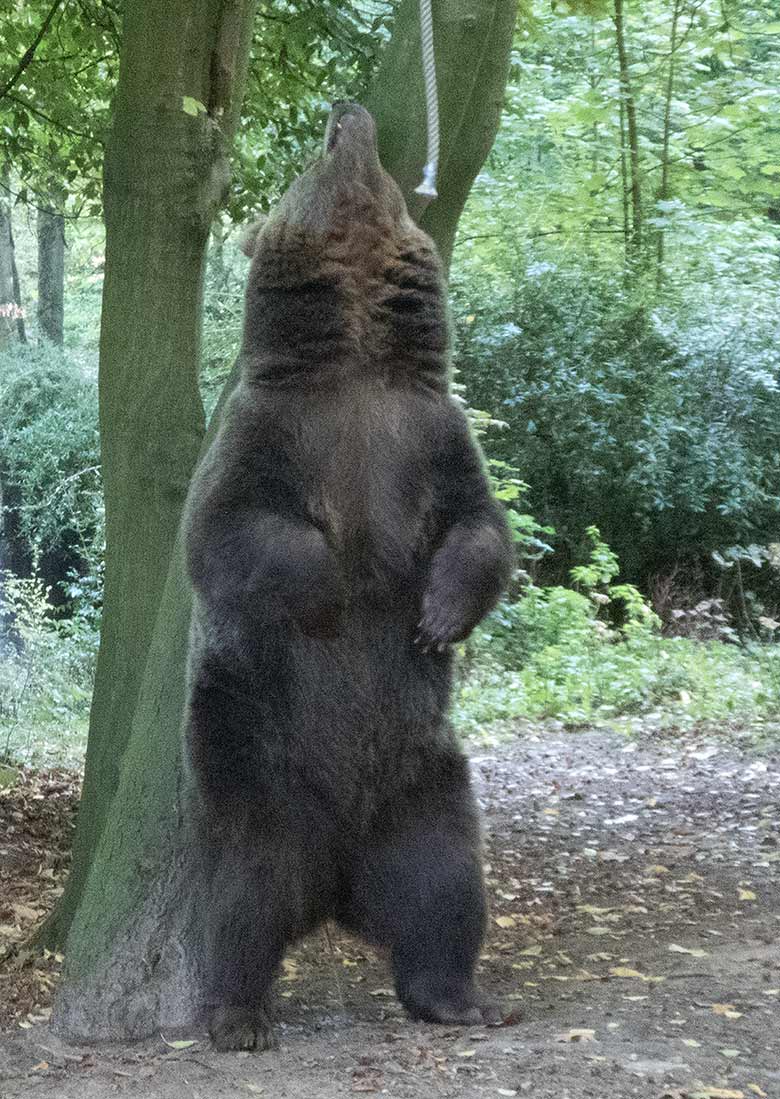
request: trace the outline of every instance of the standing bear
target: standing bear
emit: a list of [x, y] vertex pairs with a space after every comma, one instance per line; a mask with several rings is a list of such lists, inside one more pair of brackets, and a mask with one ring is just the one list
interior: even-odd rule
[[411, 222], [399, 189], [379, 163], [374, 121], [362, 106], [339, 102], [332, 110], [320, 159], [293, 185], [252, 241], [239, 381], [227, 404], [218, 433], [192, 484], [186, 512], [187, 560], [195, 595], [190, 658], [186, 748], [193, 789], [189, 810], [207, 885], [203, 898], [211, 1036], [219, 1049], [267, 1048], [273, 1041], [268, 1012], [268, 991], [287, 947], [329, 918], [389, 950], [398, 996], [412, 1018], [455, 1025], [498, 1021], [498, 1009], [480, 995], [473, 976], [486, 925], [480, 830], [467, 765], [447, 722], [453, 643], [464, 639], [496, 602], [511, 574], [513, 555], [504, 513], [491, 494], [480, 453], [448, 386], [448, 326], [442, 270], [431, 240]]

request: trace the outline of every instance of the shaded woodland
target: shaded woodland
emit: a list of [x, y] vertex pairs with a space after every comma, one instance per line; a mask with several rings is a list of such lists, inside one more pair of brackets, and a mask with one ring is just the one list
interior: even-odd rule
[[[378, 118], [381, 155], [447, 263], [454, 328], [454, 382], [487, 455], [495, 492], [507, 508], [517, 548], [517, 577], [497, 610], [460, 650], [454, 725], [474, 745], [490, 746], [530, 735], [597, 729], [596, 757], [613, 738], [736, 737], [739, 752], [772, 749], [780, 726], [780, 319], [780, 7], [737, 0], [592, 0], [560, 5], [502, 0], [440, 1], [435, 25], [443, 140], [438, 200], [425, 209], [412, 197], [426, 153], [417, 2], [201, 4], [190, 21], [183, 3], [25, 0], [0, 16], [0, 790], [36, 785], [41, 768], [86, 769], [68, 883], [26, 918], [5, 914], [26, 933], [48, 916], [41, 936], [53, 959], [68, 944], [62, 1016], [85, 1034], [140, 1034], [151, 1013], [161, 1026], [184, 1020], [170, 999], [171, 941], [182, 929], [157, 917], [180, 886], [174, 806], [189, 600], [176, 537], [184, 494], [236, 360], [247, 266], [238, 244], [249, 219], [268, 209], [314, 155], [330, 101], [347, 97], [367, 103]], [[153, 992], [134, 979], [139, 955], [162, 957]], [[497, 896], [516, 893], [510, 872], [496, 884]], [[104, 983], [114, 973], [123, 1004]]]

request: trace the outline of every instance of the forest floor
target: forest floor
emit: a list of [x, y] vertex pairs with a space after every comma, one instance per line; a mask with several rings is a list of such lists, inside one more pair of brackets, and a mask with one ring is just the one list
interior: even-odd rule
[[509, 1013], [505, 1026], [469, 1029], [408, 1023], [392, 994], [386, 963], [362, 945], [335, 932], [311, 939], [288, 960], [279, 988], [279, 1051], [260, 1054], [215, 1054], [201, 1033], [171, 1044], [163, 1037], [137, 1045], [86, 1047], [63, 1044], [46, 1023], [59, 958], [29, 958], [13, 949], [56, 896], [74, 811], [74, 790], [64, 774], [31, 775], [0, 795], [0, 951], [11, 946], [0, 984], [0, 1099], [103, 1099], [223, 1099], [251, 1095], [277, 1099], [325, 1099], [360, 1094], [405, 1098], [522, 1096], [538, 1099], [747, 1099], [780, 1096], [780, 756], [732, 732], [627, 740], [615, 733], [550, 731], [539, 736], [527, 731], [496, 747], [471, 746], [473, 765], [486, 815], [491, 911], [490, 934], [480, 966], [483, 986], [504, 1000]]

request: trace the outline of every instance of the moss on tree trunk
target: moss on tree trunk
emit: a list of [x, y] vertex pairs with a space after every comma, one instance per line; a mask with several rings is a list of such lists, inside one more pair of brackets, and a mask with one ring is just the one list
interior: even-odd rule
[[62, 942], [75, 913], [119, 778], [120, 763], [129, 738], [187, 487], [202, 443], [204, 419], [198, 386], [202, 289], [207, 235], [228, 183], [227, 144], [236, 123], [245, 77], [254, 8], [253, 0], [174, 0], [161, 6], [152, 0], [139, 0], [127, 7], [114, 119], [104, 169], [106, 260], [100, 347], [100, 411], [101, 453], [106, 505], [106, 559], [103, 624], [91, 716], [83, 796], [74, 845], [73, 867], [62, 903], [46, 931], [48, 940]]

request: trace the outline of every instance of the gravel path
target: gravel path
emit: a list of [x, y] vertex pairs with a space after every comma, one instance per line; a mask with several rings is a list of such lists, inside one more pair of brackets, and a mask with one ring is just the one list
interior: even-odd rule
[[186, 1035], [194, 1043], [175, 1049], [162, 1039], [130, 1047], [75, 1048], [61, 1044], [42, 1021], [0, 1035], [0, 1099], [90, 1099], [118, 1095], [148, 1099], [215, 1099], [254, 1094], [274, 1099], [323, 1099], [360, 1094], [405, 1098], [522, 1096], [544, 1099], [745, 1099], [780, 1096], [780, 773], [777, 754], [758, 753], [708, 736], [629, 742], [617, 735], [593, 732], [522, 737], [495, 748], [472, 748], [473, 765], [485, 809], [492, 908], [490, 937], [481, 963], [483, 984], [502, 998], [510, 1010], [506, 1026], [476, 1031], [409, 1024], [393, 997], [386, 965], [362, 944], [335, 934], [308, 941], [287, 963], [279, 987], [280, 1051], [258, 1055], [214, 1055], [201, 1034]]

